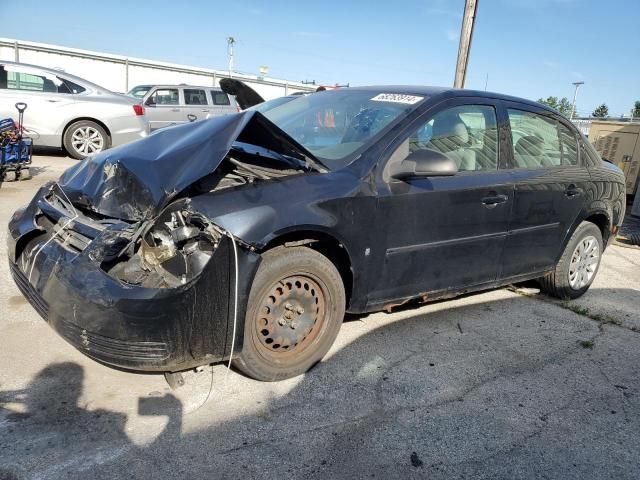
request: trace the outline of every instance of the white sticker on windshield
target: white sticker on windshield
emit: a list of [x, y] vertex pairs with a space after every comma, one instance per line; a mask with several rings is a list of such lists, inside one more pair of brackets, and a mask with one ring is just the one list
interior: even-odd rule
[[407, 104], [412, 105], [417, 103], [422, 100], [424, 97], [405, 94], [386, 93], [382, 93], [377, 95], [371, 99], [372, 101], [389, 102]]

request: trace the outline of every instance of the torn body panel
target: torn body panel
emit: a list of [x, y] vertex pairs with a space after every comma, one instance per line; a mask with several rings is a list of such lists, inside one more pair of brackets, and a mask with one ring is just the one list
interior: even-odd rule
[[[57, 203], [56, 186], [50, 185], [42, 189], [26, 209], [16, 212], [10, 224], [9, 247], [11, 272], [17, 285], [39, 313], [62, 337], [86, 355], [107, 364], [133, 370], [162, 371], [176, 371], [228, 358], [233, 325], [228, 324], [234, 308], [235, 258], [231, 237], [222, 235], [206, 250], [207, 259], [200, 264], [198, 274], [169, 288], [127, 282], [110, 273], [106, 268], [121, 249], [123, 240], [134, 238], [135, 226], [124, 222], [100, 222], [78, 211], [75, 219]], [[251, 283], [261, 257], [245, 248], [238, 248], [238, 316], [243, 315]], [[76, 234], [87, 237], [87, 245], [82, 249], [72, 237]], [[187, 240], [195, 240], [192, 232], [186, 232]], [[77, 233], [78, 225], [84, 225], [83, 234]], [[59, 230], [53, 227], [67, 225]], [[179, 229], [177, 235], [186, 233]]]
[[[250, 289], [260, 258], [253, 243], [241, 235], [248, 232], [231, 225], [219, 225], [196, 199], [212, 194], [225, 206], [225, 195], [236, 193], [244, 197], [243, 207], [262, 205], [268, 195], [282, 195], [282, 201], [292, 201], [291, 192], [315, 187], [319, 198], [328, 195], [317, 188], [318, 168], [293, 141], [277, 133], [261, 115], [251, 112], [213, 121], [154, 133], [155, 141], [142, 148], [139, 142], [89, 159], [64, 174], [60, 182], [43, 187], [25, 210], [17, 211], [10, 224], [9, 249], [12, 274], [23, 293], [56, 331], [82, 352], [105, 363], [134, 370], [176, 371], [228, 358], [232, 338], [234, 303], [237, 299], [236, 353], [241, 349], [244, 317]], [[192, 135], [202, 140], [193, 151], [194, 137], [183, 148], [175, 133], [183, 130], [179, 136]], [[237, 293], [233, 288], [236, 260], [239, 272]], [[273, 215], [266, 215], [259, 225], [272, 222]], [[330, 224], [331, 213], [325, 211], [323, 223]], [[260, 194], [261, 188], [274, 185], [270, 193]], [[337, 185], [328, 190], [340, 190], [342, 196], [346, 187]], [[213, 133], [225, 138], [211, 141]], [[300, 221], [296, 215], [288, 220]]]
[[263, 166], [278, 169], [289, 163], [288, 168], [301, 168], [301, 163], [308, 170], [319, 164], [308, 151], [258, 112], [245, 112], [235, 115], [229, 115], [163, 129], [139, 141], [109, 150], [87, 159], [66, 171], [60, 179], [59, 183], [73, 204], [113, 218], [132, 221], [146, 220], [155, 216], [174, 199], [193, 184], [214, 173], [235, 146], [238, 152], [243, 153], [243, 143], [279, 154], [279, 157], [265, 158]]

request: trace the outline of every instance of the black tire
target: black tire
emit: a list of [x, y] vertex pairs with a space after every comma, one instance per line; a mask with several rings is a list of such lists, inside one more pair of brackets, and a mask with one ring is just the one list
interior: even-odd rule
[[[554, 271], [539, 279], [539, 281], [542, 291], [552, 296], [562, 299], [574, 299], [583, 295], [589, 288], [596, 276], [600, 265], [603, 248], [603, 243], [601, 231], [596, 225], [590, 222], [583, 221], [575, 230], [554, 270]], [[585, 285], [579, 286], [572, 286], [570, 280], [570, 266], [573, 255], [578, 245], [590, 236], [596, 239], [598, 244], [598, 257], [596, 265], [592, 275]]]
[[[111, 143], [111, 140], [104, 128], [95, 122], [88, 120], [81, 120], [71, 123], [66, 129], [63, 138], [63, 145], [68, 154], [72, 157], [80, 160], [85, 158], [91, 154], [108, 149]], [[83, 147], [78, 147], [74, 145], [74, 135], [80, 135], [82, 131], [87, 131], [87, 129], [92, 132], [96, 132], [100, 139], [101, 146], [98, 150], [90, 151], [92, 147], [88, 147], [86, 152], [81, 151]]]
[[345, 309], [345, 291], [341, 277], [335, 266], [325, 256], [307, 247], [278, 247], [264, 253], [251, 289], [246, 315], [243, 348], [241, 354], [233, 360], [234, 366], [247, 375], [260, 381], [276, 381], [294, 377], [306, 372], [322, 359], [334, 342], [343, 320]]

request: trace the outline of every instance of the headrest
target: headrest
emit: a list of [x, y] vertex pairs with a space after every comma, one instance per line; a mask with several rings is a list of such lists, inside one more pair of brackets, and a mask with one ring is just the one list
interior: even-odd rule
[[451, 150], [463, 147], [468, 146], [469, 142], [469, 134], [466, 126], [457, 113], [449, 112], [440, 113], [434, 117], [432, 141], [443, 144], [439, 148], [446, 147], [445, 150]]

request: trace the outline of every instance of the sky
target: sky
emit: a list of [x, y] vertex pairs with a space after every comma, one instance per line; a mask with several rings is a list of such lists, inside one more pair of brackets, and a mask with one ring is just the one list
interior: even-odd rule
[[[53, 2], [41, 0], [0, 0], [0, 36], [210, 68], [227, 69], [227, 36], [236, 37], [235, 64], [238, 72], [257, 73], [261, 64], [269, 67], [269, 76], [291, 80], [311, 80], [328, 85], [416, 84], [450, 86], [453, 82], [464, 0], [400, 0], [388, 1], [334, 0], [292, 2], [279, 0], [193, 1], [149, 1]], [[588, 115], [598, 104], [607, 103], [610, 115], [628, 114], [635, 100], [640, 100], [640, 41], [637, 34], [640, 17], [640, 0], [478, 0], [478, 9], [465, 88], [493, 91], [531, 99], [552, 96], [573, 98], [573, 82], [585, 81], [578, 94], [577, 112]]]

